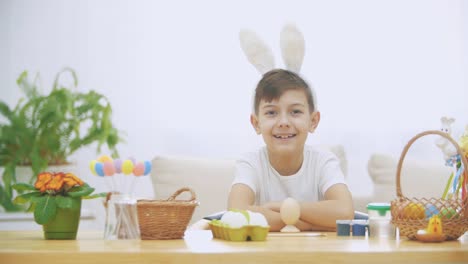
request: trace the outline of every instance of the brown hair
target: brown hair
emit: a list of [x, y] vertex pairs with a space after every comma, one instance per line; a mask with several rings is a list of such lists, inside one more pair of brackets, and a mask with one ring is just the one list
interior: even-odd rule
[[289, 90], [301, 90], [305, 92], [309, 106], [310, 113], [315, 112], [315, 107], [312, 93], [311, 89], [304, 79], [297, 74], [293, 72], [287, 70], [281, 69], [274, 69], [264, 74], [262, 78], [257, 85], [255, 90], [254, 103], [254, 110], [256, 115], [258, 115], [260, 101], [263, 100], [270, 102], [279, 98], [280, 98], [283, 93]]

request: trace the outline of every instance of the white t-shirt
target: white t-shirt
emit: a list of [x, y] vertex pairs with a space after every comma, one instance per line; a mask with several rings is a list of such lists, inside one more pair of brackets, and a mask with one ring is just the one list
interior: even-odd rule
[[304, 160], [300, 169], [296, 174], [288, 176], [282, 176], [272, 167], [269, 161], [266, 146], [255, 152], [251, 152], [246, 154], [236, 162], [236, 166], [235, 177], [232, 185], [240, 183], [244, 184], [251, 188], [254, 193], [256, 198], [255, 202], [258, 206], [268, 202], [275, 202], [282, 201], [287, 198], [291, 197], [299, 201], [308, 201], [312, 202], [319, 201], [324, 199], [324, 194], [328, 188], [335, 184], [340, 183], [346, 184], [338, 159], [332, 152], [306, 145], [304, 148]]

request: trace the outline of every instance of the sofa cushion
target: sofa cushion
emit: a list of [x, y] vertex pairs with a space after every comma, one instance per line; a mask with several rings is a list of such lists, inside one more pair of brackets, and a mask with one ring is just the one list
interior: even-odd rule
[[[451, 172], [451, 168], [445, 166], [443, 160], [439, 163], [433, 162], [427, 162], [420, 160], [405, 159], [402, 166], [400, 182], [401, 190], [403, 195], [410, 198], [414, 197], [419, 198], [441, 198], [446, 184], [449, 178]], [[389, 202], [396, 198], [396, 171], [398, 159], [386, 154], [372, 154], [368, 163], [368, 172], [374, 184], [373, 196], [371, 202]]]
[[[228, 194], [234, 178], [235, 164], [235, 159], [217, 159], [185, 157], [157, 156], [152, 161], [152, 168], [151, 175], [155, 199], [161, 200], [170, 197], [174, 192], [183, 187], [188, 187], [194, 190], [200, 204], [195, 210], [191, 222], [192, 223], [210, 214], [220, 211], [226, 210]], [[347, 164], [345, 152], [343, 146], [339, 145], [323, 146], [331, 151], [337, 156], [340, 161], [341, 168], [346, 177], [347, 171]], [[183, 193], [176, 198], [179, 199], [190, 199], [190, 193]]]

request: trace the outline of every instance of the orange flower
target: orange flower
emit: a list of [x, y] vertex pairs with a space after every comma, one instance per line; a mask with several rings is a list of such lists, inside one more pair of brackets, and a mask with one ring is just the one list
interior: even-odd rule
[[42, 192], [43, 192], [46, 190], [46, 186], [52, 179], [52, 174], [48, 172], [41, 172], [37, 177], [36, 183], [35, 183], [34, 187]]
[[69, 189], [77, 185], [81, 186], [85, 184], [82, 180], [72, 173], [65, 173], [61, 172], [53, 173], [47, 172], [43, 172], [38, 174], [36, 182], [34, 187], [42, 192], [48, 191], [52, 191], [59, 192], [63, 190], [67, 191]]
[[64, 183], [64, 180], [65, 174], [60, 172], [54, 174], [52, 180], [46, 185], [46, 189], [48, 190], [59, 191], [62, 187]]

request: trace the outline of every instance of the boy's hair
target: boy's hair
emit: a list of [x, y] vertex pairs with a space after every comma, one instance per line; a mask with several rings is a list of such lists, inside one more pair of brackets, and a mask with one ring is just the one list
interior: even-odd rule
[[259, 109], [260, 101], [263, 100], [270, 102], [277, 99], [281, 97], [283, 93], [289, 90], [301, 90], [305, 92], [307, 99], [310, 113], [314, 112], [316, 107], [314, 104], [314, 100], [312, 91], [306, 81], [297, 74], [291, 71], [286, 70], [282, 69], [274, 69], [265, 73], [262, 78], [257, 85], [255, 90], [254, 101], [254, 110], [256, 115], [258, 115]]

